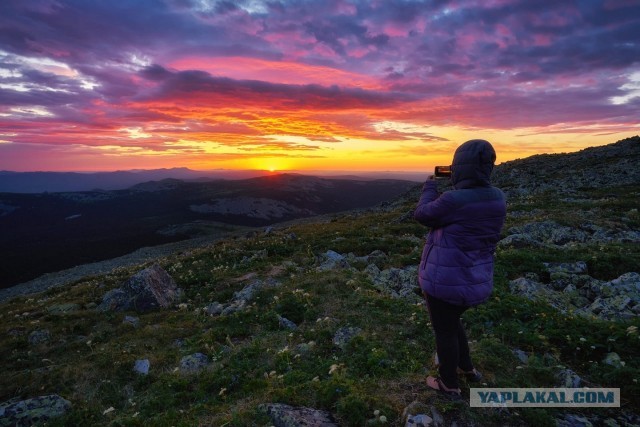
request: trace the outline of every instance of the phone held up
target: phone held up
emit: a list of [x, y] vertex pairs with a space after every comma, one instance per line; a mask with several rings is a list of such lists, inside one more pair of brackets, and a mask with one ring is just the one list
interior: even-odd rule
[[435, 172], [434, 174], [436, 178], [447, 178], [451, 177], [451, 166], [435, 166]]

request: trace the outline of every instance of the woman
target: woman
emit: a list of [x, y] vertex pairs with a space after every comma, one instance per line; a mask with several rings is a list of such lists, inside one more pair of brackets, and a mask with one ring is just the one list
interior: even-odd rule
[[438, 194], [436, 181], [432, 175], [425, 183], [413, 218], [431, 228], [423, 250], [419, 272], [419, 283], [425, 297], [435, 335], [439, 377], [427, 377], [428, 386], [453, 399], [462, 399], [456, 371], [459, 367], [470, 381], [480, 381], [481, 375], [474, 367], [470, 358], [468, 342], [460, 317], [465, 310], [488, 300], [493, 288], [493, 271], [494, 253], [506, 215], [505, 197], [501, 190], [491, 186], [490, 177], [496, 158], [495, 150], [488, 141], [477, 139], [466, 142], [456, 149], [451, 167], [451, 180], [454, 190]]

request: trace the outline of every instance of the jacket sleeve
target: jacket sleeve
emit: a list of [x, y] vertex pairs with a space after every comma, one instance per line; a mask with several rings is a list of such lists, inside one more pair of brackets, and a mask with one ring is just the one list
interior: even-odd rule
[[414, 212], [414, 219], [426, 226], [437, 228], [446, 225], [452, 221], [455, 204], [451, 197], [447, 197], [447, 194], [440, 195], [437, 191], [437, 181], [430, 180], [425, 182], [416, 210]]

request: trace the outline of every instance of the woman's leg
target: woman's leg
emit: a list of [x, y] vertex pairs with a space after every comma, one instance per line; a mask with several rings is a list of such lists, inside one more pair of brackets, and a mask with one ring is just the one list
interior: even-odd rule
[[466, 368], [466, 363], [471, 364], [468, 345], [465, 334], [460, 321], [460, 315], [467, 309], [464, 307], [456, 306], [425, 294], [428, 308], [436, 340], [436, 349], [440, 364], [438, 369], [441, 380], [447, 388], [455, 389], [459, 388], [457, 373], [457, 368], [461, 365]]

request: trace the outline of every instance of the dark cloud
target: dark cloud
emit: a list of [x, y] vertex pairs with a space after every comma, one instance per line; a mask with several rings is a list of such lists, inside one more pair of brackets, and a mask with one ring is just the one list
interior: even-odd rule
[[196, 70], [176, 72], [171, 72], [158, 65], [153, 65], [142, 70], [141, 76], [161, 82], [158, 87], [138, 98], [139, 101], [182, 100], [186, 101], [197, 99], [213, 106], [225, 105], [231, 98], [237, 107], [244, 105], [262, 105], [288, 109], [308, 108], [329, 109], [343, 109], [366, 108], [375, 109], [386, 108], [417, 99], [406, 93], [397, 92], [364, 90], [359, 88], [344, 88], [337, 86], [328, 87], [314, 84], [302, 85], [281, 84], [255, 80], [236, 80], [225, 77], [215, 77], [205, 72]]

